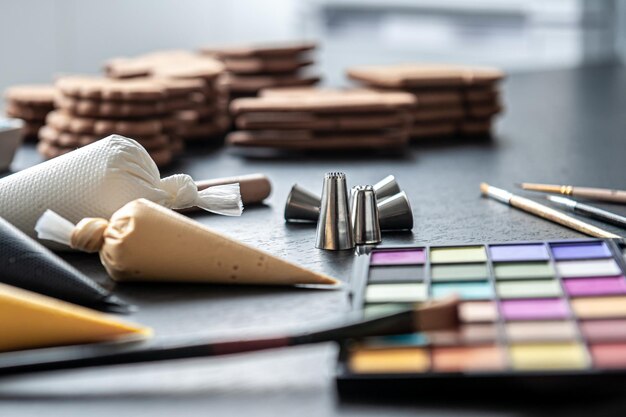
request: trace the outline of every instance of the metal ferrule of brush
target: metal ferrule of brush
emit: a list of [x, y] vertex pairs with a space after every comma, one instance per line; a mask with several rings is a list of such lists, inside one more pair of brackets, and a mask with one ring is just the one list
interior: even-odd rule
[[320, 205], [320, 198], [314, 194], [308, 191], [297, 184], [294, 184], [288, 196], [285, 207], [284, 214], [285, 220], [288, 222], [317, 222], [319, 217]]
[[317, 223], [316, 244], [316, 248], [328, 250], [340, 250], [353, 249], [355, 246], [349, 210], [348, 199], [348, 194], [345, 174], [338, 172], [326, 173], [324, 180], [319, 218]]
[[351, 213], [351, 219], [354, 232], [355, 245], [372, 244], [376, 244], [381, 242], [381, 231], [379, 223], [379, 218], [376, 195], [372, 186], [356, 186], [352, 188]]

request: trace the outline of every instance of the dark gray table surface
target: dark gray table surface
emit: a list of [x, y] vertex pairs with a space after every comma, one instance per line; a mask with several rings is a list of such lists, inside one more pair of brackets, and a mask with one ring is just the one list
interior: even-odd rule
[[[185, 172], [197, 179], [261, 172], [271, 177], [274, 189], [265, 206], [247, 208], [241, 218], [228, 218], [205, 214], [194, 215], [197, 220], [244, 242], [348, 282], [353, 258], [351, 253], [324, 252], [314, 248], [314, 228], [284, 224], [283, 207], [290, 186], [296, 182], [319, 193], [324, 172], [341, 170], [347, 173], [349, 185], [374, 183], [387, 174], [394, 174], [411, 199], [416, 223], [412, 233], [384, 235], [384, 243], [428, 243], [501, 241], [582, 237], [577, 233], [479, 196], [479, 182], [484, 181], [512, 190], [515, 182], [547, 182], [626, 189], [626, 72], [621, 66], [611, 66], [513, 75], [503, 84], [506, 112], [497, 125], [497, 136], [492, 140], [454, 139], [417, 144], [401, 156], [356, 155], [348, 157], [245, 158], [228, 149], [193, 149], [176, 165], [162, 174]], [[204, 359], [18, 377], [0, 380], [0, 415], [91, 416], [131, 415], [135, 416], [232, 415], [276, 416], [379, 415], [495, 416], [540, 415], [626, 415], [626, 398], [616, 398], [597, 403], [544, 405], [528, 397], [520, 404], [494, 403], [487, 392], [477, 404], [454, 401], [452, 392], [449, 401], [429, 401], [415, 394], [415, 400], [398, 404], [380, 399], [346, 403], [335, 396], [333, 375], [336, 347], [325, 345], [210, 359]], [[340, 317], [347, 309], [346, 292], [279, 288], [175, 285], [118, 285], [115, 291], [142, 308], [130, 318], [153, 327], [158, 337], [248, 335], [306, 327], [323, 320]], [[112, 285], [95, 256], [73, 255], [65, 257], [104, 284]], [[40, 161], [31, 145], [18, 153], [14, 168], [21, 169]], [[626, 214], [626, 207], [612, 206], [612, 210]], [[606, 226], [618, 234], [621, 230]]]

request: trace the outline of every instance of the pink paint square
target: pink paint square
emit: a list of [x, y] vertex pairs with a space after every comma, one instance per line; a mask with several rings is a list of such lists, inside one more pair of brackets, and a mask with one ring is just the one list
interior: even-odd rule
[[505, 320], [537, 320], [560, 319], [567, 318], [569, 314], [568, 307], [563, 299], [536, 299], [534, 300], [510, 300], [501, 302], [500, 307]]
[[616, 294], [622, 294], [626, 293], [626, 280], [624, 276], [619, 276], [615, 277], [602, 277], [584, 278], [568, 279], [564, 280], [565, 287], [567, 292], [570, 296], [590, 296]]
[[401, 265], [424, 264], [425, 260], [425, 253], [423, 249], [410, 249], [408, 250], [394, 250], [376, 251], [371, 254], [370, 265]]

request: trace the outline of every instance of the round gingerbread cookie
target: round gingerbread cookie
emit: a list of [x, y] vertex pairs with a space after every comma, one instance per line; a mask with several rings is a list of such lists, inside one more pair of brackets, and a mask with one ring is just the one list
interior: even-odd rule
[[10, 117], [18, 118], [29, 121], [41, 121], [45, 120], [46, 116], [54, 107], [37, 107], [15, 103], [13, 102], [9, 102], [6, 107], [6, 114]]

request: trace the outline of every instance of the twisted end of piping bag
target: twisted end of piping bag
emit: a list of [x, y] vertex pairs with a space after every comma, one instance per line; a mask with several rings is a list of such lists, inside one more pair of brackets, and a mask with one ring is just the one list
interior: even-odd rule
[[213, 213], [229, 216], [240, 216], [243, 210], [243, 205], [240, 192], [239, 184], [237, 183], [215, 186], [199, 191], [196, 184], [190, 176], [185, 174], [177, 174], [159, 180], [161, 188], [170, 195], [170, 198], [160, 203], [169, 208], [176, 209], [183, 209], [193, 207], [198, 207]]
[[48, 208], [38, 220], [36, 224], [35, 229], [39, 238], [54, 241], [81, 251], [91, 253], [98, 252], [104, 243], [104, 232], [108, 224], [108, 220], [101, 218], [87, 218], [83, 219], [75, 226], [69, 221]]

